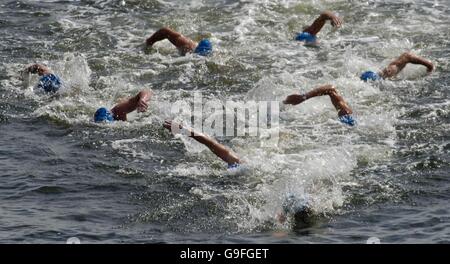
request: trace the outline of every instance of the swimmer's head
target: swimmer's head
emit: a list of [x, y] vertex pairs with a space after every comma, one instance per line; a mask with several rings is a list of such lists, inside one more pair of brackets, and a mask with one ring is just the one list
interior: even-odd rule
[[317, 38], [316, 36], [311, 34], [307, 32], [301, 32], [303, 33], [299, 33], [296, 37], [295, 40], [305, 42], [307, 44], [315, 44], [317, 42]]
[[213, 50], [212, 45], [212, 43], [207, 39], [202, 39], [198, 44], [195, 50], [194, 49], [194, 53], [198, 54], [202, 56], [206, 56], [211, 55]]
[[62, 84], [61, 83], [61, 79], [60, 81], [59, 77], [54, 74], [48, 74], [41, 77], [37, 86], [39, 88], [44, 90], [45, 92], [50, 93], [56, 93], [60, 88]]
[[110, 111], [107, 109], [103, 107], [101, 107], [95, 112], [94, 117], [94, 121], [98, 123], [99, 122], [110, 122], [114, 121], [114, 119]]
[[383, 69], [382, 73], [381, 73], [384, 78], [389, 78], [395, 76], [399, 71], [397, 66], [395, 65], [391, 65], [387, 66], [387, 67]]
[[372, 71], [367, 71], [363, 73], [360, 77], [360, 79], [366, 82], [370, 80], [375, 81], [380, 80], [381, 78], [378, 74]]

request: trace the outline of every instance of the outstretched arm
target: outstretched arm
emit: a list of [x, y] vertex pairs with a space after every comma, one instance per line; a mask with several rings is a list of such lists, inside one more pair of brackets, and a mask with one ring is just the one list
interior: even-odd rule
[[143, 90], [140, 92], [135, 96], [130, 98], [116, 105], [111, 111], [113, 114], [116, 120], [120, 120], [125, 121], [127, 120], [127, 114], [137, 109], [137, 112], [144, 112], [146, 111], [148, 107], [148, 103], [147, 103], [150, 99], [152, 95], [152, 92], [147, 90]]
[[330, 11], [324, 11], [313, 23], [313, 24], [308, 27], [303, 32], [307, 32], [313, 35], [315, 35], [322, 29], [328, 19], [331, 23], [333, 27], [339, 28], [342, 24], [342, 20]]
[[417, 64], [423, 65], [427, 67], [427, 71], [431, 73], [434, 69], [434, 66], [432, 62], [425, 59], [414, 54], [409, 52], [405, 52], [388, 65], [385, 69], [383, 69], [380, 75], [384, 78], [389, 78], [394, 76], [401, 72], [408, 63]]
[[[235, 164], [237, 163], [241, 163], [240, 159], [231, 151], [223, 145], [206, 135], [195, 131], [190, 128], [183, 128], [188, 132], [188, 136], [203, 144], [209, 148], [212, 152], [224, 161], [229, 165]], [[182, 125], [171, 121], [165, 121], [163, 127], [176, 134], [177, 125], [179, 129], [183, 129]]]
[[29, 66], [25, 69], [25, 73], [26, 72], [33, 74], [37, 74], [41, 76], [47, 74], [51, 73], [51, 70], [47, 67], [41, 64], [37, 64], [37, 63]]
[[296, 105], [301, 103], [309, 99], [314, 97], [326, 95], [330, 96], [331, 101], [338, 112], [338, 115], [341, 116], [348, 114], [352, 114], [352, 110], [344, 100], [342, 96], [339, 95], [336, 89], [333, 85], [325, 85], [312, 90], [306, 94], [300, 95], [294, 94], [287, 97], [283, 102], [285, 104], [289, 104]]
[[155, 43], [162, 40], [167, 39], [175, 46], [181, 51], [184, 53], [192, 51], [196, 48], [197, 44], [195, 42], [179, 33], [167, 27], [163, 27], [157, 31], [150, 37], [146, 40], [146, 45], [151, 46]]

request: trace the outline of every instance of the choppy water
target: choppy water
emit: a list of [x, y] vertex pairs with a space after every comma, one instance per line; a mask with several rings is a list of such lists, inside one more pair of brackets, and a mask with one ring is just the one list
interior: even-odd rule
[[[68, 237], [77, 236], [83, 243], [152, 242], [175, 243], [194, 242], [221, 243], [362, 243], [374, 236], [387, 243], [450, 242], [449, 172], [450, 164], [449, 112], [450, 2], [445, 0], [327, 1], [323, 0], [219, 1], [96, 0], [62, 1], [0, 0], [0, 242], [64, 243]], [[327, 82], [336, 85], [355, 111], [359, 121], [358, 128], [350, 129], [339, 124], [328, 98], [317, 98], [299, 106], [282, 109], [280, 117], [281, 139], [278, 148], [261, 148], [257, 137], [221, 138], [226, 145], [233, 148], [252, 168], [248, 174], [231, 176], [226, 173], [221, 162], [192, 142], [173, 137], [161, 129], [161, 121], [170, 117], [170, 104], [190, 96], [192, 90], [201, 91], [208, 98], [244, 102], [250, 100], [278, 100], [295, 91], [305, 91]], [[93, 112], [100, 106], [112, 106], [119, 98], [131, 95], [143, 87], [153, 89], [156, 95], [148, 113], [131, 115], [131, 122], [97, 126], [91, 122]], [[152, 51], [144, 51], [141, 44], [155, 29], [168, 25], [196, 40], [209, 35], [216, 48], [214, 56], [205, 59], [190, 55], [181, 58], [169, 42], [159, 42]], [[436, 62], [438, 70], [428, 77], [420, 66], [408, 66], [397, 80], [376, 85], [359, 82], [358, 75], [366, 69], [379, 69], [407, 49]], [[31, 62], [45, 62], [66, 81], [60, 96], [52, 97], [35, 94], [17, 72]], [[336, 32], [327, 25], [320, 34], [321, 49], [307, 48], [292, 40], [293, 35], [325, 9], [335, 10], [345, 20], [344, 28]], [[308, 225], [291, 221], [281, 225], [273, 219], [287, 193], [308, 194], [316, 215]]]

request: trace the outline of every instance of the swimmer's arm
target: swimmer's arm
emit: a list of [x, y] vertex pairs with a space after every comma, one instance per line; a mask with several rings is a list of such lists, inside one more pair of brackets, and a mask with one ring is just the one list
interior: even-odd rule
[[163, 27], [156, 32], [146, 40], [146, 45], [151, 46], [155, 43], [162, 40], [167, 39], [175, 46], [179, 49], [185, 52], [194, 50], [196, 48], [197, 44], [190, 39], [175, 31], [167, 27]]
[[152, 95], [152, 92], [148, 90], [141, 90], [137, 95], [126, 100], [118, 104], [111, 110], [116, 120], [120, 120], [125, 121], [127, 120], [127, 114], [132, 112], [137, 109], [137, 112], [145, 112], [148, 108], [148, 103], [147, 103], [150, 99]]
[[175, 36], [176, 34], [176, 32], [167, 27], [163, 27], [157, 31], [145, 41], [148, 46], [152, 46], [155, 43], [162, 40], [167, 39], [169, 35], [171, 35]]
[[328, 19], [330, 21], [333, 27], [339, 28], [342, 24], [342, 20], [330, 11], [324, 11], [313, 23], [313, 24], [305, 29], [304, 32], [307, 32], [313, 35], [316, 35], [322, 29]]
[[[184, 128], [188, 132], [188, 136], [203, 144], [208, 147], [211, 151], [228, 164], [231, 165], [237, 163], [241, 163], [240, 159], [231, 151], [223, 145], [206, 135], [195, 131], [190, 128]], [[181, 124], [176, 123], [171, 121], [165, 121], [163, 127], [175, 133], [172, 129], [173, 125], [175, 129], [177, 126], [181, 129], [183, 128]]]
[[305, 96], [303, 95], [297, 94], [294, 94], [287, 96], [285, 100], [283, 100], [283, 103], [286, 104], [296, 105], [301, 103], [306, 100]]
[[38, 63], [31, 65], [26, 68], [25, 71], [32, 74], [37, 74], [41, 76], [41, 75], [50, 74], [51, 72], [51, 70], [47, 67], [41, 64], [36, 64]]

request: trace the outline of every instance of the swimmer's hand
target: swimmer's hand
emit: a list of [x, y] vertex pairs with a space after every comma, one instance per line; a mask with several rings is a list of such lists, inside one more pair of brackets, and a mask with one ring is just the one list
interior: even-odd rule
[[306, 97], [303, 95], [294, 94], [286, 97], [286, 98], [283, 102], [284, 104], [288, 104], [295, 105], [299, 104], [306, 100]]
[[28, 69], [29, 68], [24, 68], [26, 69], [23, 69], [18, 72], [22, 78], [23, 79], [24, 79], [28, 78], [31, 73], [30, 72]]
[[[183, 134], [189, 137], [191, 137], [197, 140], [200, 138], [205, 138], [207, 137], [203, 134], [195, 131], [191, 128], [187, 126], [183, 126], [182, 124], [169, 120], [165, 120], [163, 127], [170, 131], [174, 135], [182, 133]], [[204, 144], [203, 139], [199, 141]]]
[[41, 76], [42, 75], [51, 73], [50, 69], [47, 67], [41, 64], [36, 64], [38, 63], [34, 64], [33, 64], [27, 67], [25, 70], [26, 71], [32, 74], [37, 74]]
[[155, 41], [154, 41], [152, 37], [150, 37], [146, 39], [145, 42], [140, 45], [140, 46], [145, 53], [152, 53], [156, 51], [153, 47], [153, 45], [157, 42]]
[[320, 48], [319, 41], [317, 40], [313, 42], [307, 42], [303, 45], [306, 47], [311, 48]]
[[330, 20], [330, 22], [333, 27], [340, 28], [342, 25], [342, 19], [338, 17], [330, 11], [325, 11], [321, 14], [324, 19], [329, 20]]
[[31, 65], [27, 67], [26, 68], [24, 71], [32, 74], [36, 74], [39, 68], [39, 65], [38, 64], [35, 64]]
[[435, 67], [433, 63], [430, 61], [426, 59], [416, 55], [410, 52], [406, 52], [400, 56], [398, 60], [404, 59], [403, 62], [415, 64], [419, 64], [424, 66], [427, 67], [427, 72], [430, 73], [433, 71], [434, 71]]
[[148, 47], [152, 47], [155, 42], [155, 41], [152, 40], [152, 38], [148, 38], [147, 40], [146, 38], [145, 45]]

